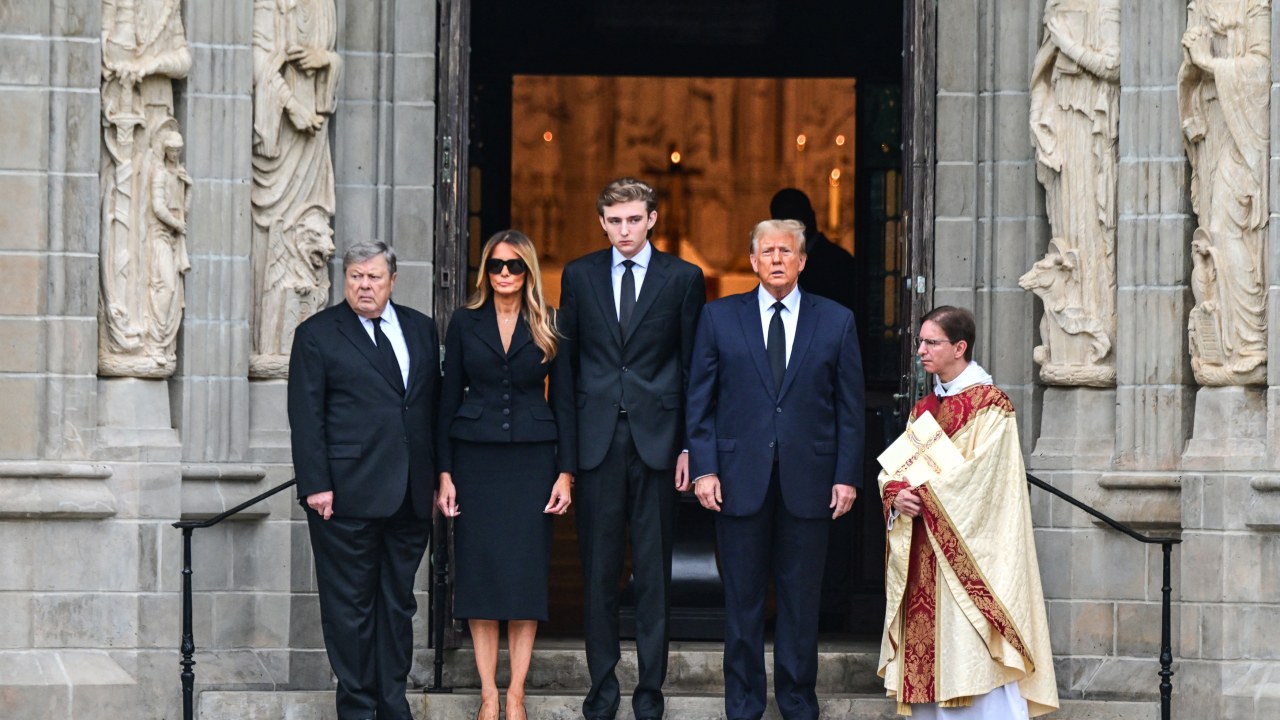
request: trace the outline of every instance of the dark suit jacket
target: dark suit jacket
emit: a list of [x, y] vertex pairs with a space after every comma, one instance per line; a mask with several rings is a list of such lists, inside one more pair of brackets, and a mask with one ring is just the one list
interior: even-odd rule
[[767, 493], [776, 445], [782, 498], [791, 515], [804, 518], [829, 517], [832, 484], [861, 485], [864, 424], [864, 392], [862, 367], [853, 314], [832, 301], [802, 291], [792, 351], [780, 392], [775, 393], [764, 340], [757, 290], [721, 299], [707, 305], [698, 326], [688, 396], [688, 420], [691, 477], [718, 474], [722, 490], [722, 514], [748, 517], [761, 507]]
[[395, 305], [410, 357], [409, 383], [403, 394], [355, 312], [343, 301], [311, 317], [297, 328], [291, 353], [288, 401], [294, 467], [299, 498], [325, 491], [334, 491], [334, 515], [362, 518], [388, 518], [400, 508], [408, 487], [412, 487], [413, 508], [418, 517], [430, 517], [435, 474], [434, 427], [439, 379], [439, 343], [434, 319], [400, 304]]
[[643, 462], [652, 469], [672, 468], [685, 443], [684, 422], [684, 396], [697, 318], [705, 302], [705, 282], [700, 268], [667, 253], [654, 250], [626, 336], [620, 330], [613, 294], [611, 276], [612, 248], [589, 254], [568, 264], [562, 273], [560, 318], [574, 372], [579, 434], [579, 469], [588, 470], [600, 465], [608, 451], [624, 396], [636, 448]]
[[[573, 386], [570, 366], [561, 353], [549, 363], [543, 363], [544, 356], [523, 319], [517, 322], [508, 352], [503, 350], [494, 307], [492, 300], [478, 309], [460, 308], [454, 312], [447, 334], [439, 419], [438, 470], [452, 473], [452, 439], [487, 443], [556, 441], [558, 445], [558, 467], [561, 472], [575, 473], [577, 460]], [[551, 403], [546, 396], [548, 376]]]

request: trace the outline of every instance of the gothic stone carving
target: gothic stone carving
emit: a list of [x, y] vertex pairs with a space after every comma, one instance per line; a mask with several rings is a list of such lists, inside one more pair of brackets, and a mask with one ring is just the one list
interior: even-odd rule
[[252, 269], [254, 282], [253, 351], [250, 360], [251, 377], [287, 377], [289, 351], [296, 325], [327, 304], [330, 285], [326, 264], [334, 252], [331, 225], [336, 206], [333, 168], [327, 130], [328, 118], [335, 112], [342, 62], [336, 51], [336, 12], [333, 0], [254, 0], [254, 139], [252, 203], [253, 231]]
[[1266, 380], [1266, 291], [1263, 272], [1263, 252], [1268, 210], [1268, 176], [1270, 61], [1270, 0], [1195, 0], [1188, 5], [1187, 29], [1183, 37], [1184, 59], [1179, 72], [1179, 105], [1185, 147], [1192, 168], [1191, 200], [1198, 222], [1192, 241], [1192, 287], [1196, 303], [1191, 312], [1188, 329], [1193, 370], [1198, 383], [1209, 386], [1265, 384]]
[[102, 174], [102, 216], [100, 245], [99, 372], [103, 375], [161, 378], [173, 375], [176, 358], [176, 339], [183, 312], [183, 274], [190, 268], [184, 243], [191, 182], [179, 161], [183, 143], [174, 115], [172, 80], [185, 77], [192, 62], [181, 19], [180, 0], [103, 0], [103, 67], [102, 100], [104, 135]]
[[1107, 387], [1115, 384], [1114, 356], [1111, 352], [1115, 330], [1115, 258], [1119, 76], [1119, 0], [1047, 0], [1044, 13], [1045, 38], [1035, 60], [1031, 88], [1031, 130], [1037, 158], [1037, 176], [1044, 187], [1052, 238], [1048, 254], [1020, 279], [1020, 285], [1041, 297], [1046, 311], [1041, 322], [1042, 344], [1033, 351], [1042, 379], [1047, 384]]

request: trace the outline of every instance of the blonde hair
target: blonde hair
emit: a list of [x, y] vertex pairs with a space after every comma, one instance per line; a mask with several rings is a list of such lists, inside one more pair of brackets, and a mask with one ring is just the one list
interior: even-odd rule
[[466, 307], [470, 309], [478, 309], [488, 302], [492, 294], [492, 288], [485, 266], [497, 245], [505, 244], [512, 248], [526, 266], [520, 314], [529, 327], [534, 342], [544, 353], [544, 362], [550, 362], [557, 354], [559, 337], [554, 325], [553, 313], [546, 303], [543, 292], [536, 250], [530, 238], [517, 230], [509, 229], [497, 233], [490, 237], [483, 247], [480, 260], [480, 271], [476, 285], [476, 289]]
[[791, 235], [796, 241], [796, 249], [799, 255], [806, 255], [805, 225], [797, 220], [787, 219], [770, 219], [758, 223], [753, 229], [750, 240], [749, 251], [751, 255], [755, 255], [758, 247], [758, 242], [765, 234], [782, 234]]

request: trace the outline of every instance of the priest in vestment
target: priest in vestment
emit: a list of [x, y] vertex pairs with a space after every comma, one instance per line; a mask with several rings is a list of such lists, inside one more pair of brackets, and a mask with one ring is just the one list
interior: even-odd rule
[[919, 351], [925, 370], [936, 374], [935, 388], [911, 412], [912, 421], [928, 410], [964, 457], [964, 462], [917, 486], [882, 471], [879, 482], [888, 531], [886, 569], [886, 615], [878, 670], [901, 715], [952, 720], [996, 720], [1033, 717], [1054, 711], [1059, 705], [1021, 449], [1012, 403], [971, 356], [976, 324], [970, 311], [943, 305], [926, 314], [921, 326]]

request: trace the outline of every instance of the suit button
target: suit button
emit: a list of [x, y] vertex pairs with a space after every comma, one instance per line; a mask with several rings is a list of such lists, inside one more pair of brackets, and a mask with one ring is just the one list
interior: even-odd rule
[[503, 387], [507, 387], [510, 385], [510, 381], [507, 379], [503, 379], [501, 383]]
[[503, 411], [503, 415], [505, 416], [509, 416], [511, 411], [510, 412], [510, 408], [504, 408]]
[[774, 448], [776, 443], [774, 442], [776, 441], [770, 441], [769, 445], [767, 446], [770, 448]]
[[408, 442], [407, 436], [402, 436], [402, 443], [407, 444]]
[[781, 407], [777, 407], [776, 410], [777, 413], [782, 413], [782, 409]]
[[509, 365], [504, 364], [502, 368], [504, 372], [508, 372], [509, 370]]
[[510, 395], [506, 393], [504, 393], [501, 398], [505, 401], [510, 399]]
[[510, 423], [505, 421], [502, 425], [502, 429], [505, 430], [509, 430], [510, 428]]
[[628, 368], [625, 366], [624, 365], [621, 369], [623, 373], [625, 373], [629, 372]]

